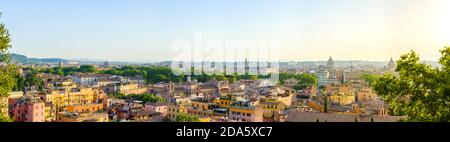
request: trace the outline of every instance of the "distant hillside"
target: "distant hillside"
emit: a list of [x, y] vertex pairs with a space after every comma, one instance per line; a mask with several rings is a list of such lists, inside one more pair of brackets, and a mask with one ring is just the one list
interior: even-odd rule
[[43, 63], [55, 63], [64, 62], [62, 63], [68, 62], [68, 60], [57, 58], [28, 58], [27, 56], [18, 54], [12, 53], [12, 57], [11, 61], [14, 62], [25, 64]]

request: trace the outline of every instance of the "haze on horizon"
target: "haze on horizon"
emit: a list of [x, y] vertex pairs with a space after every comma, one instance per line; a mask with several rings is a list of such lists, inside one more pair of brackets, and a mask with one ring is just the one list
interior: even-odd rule
[[396, 58], [400, 55], [412, 50], [417, 51], [424, 60], [436, 60], [440, 57], [439, 50], [450, 44], [450, 0], [294, 0], [113, 0], [79, 0], [75, 1], [43, 0], [39, 1], [27, 0], [0, 0], [1, 22], [5, 23], [13, 39], [13, 45], [12, 52], [40, 58], [58, 58], [71, 59], [76, 58], [99, 59], [119, 61], [159, 61], [170, 60], [173, 54], [170, 49], [173, 42], [177, 40], [192, 40], [194, 32], [202, 32], [206, 40], [279, 40], [281, 45], [280, 56], [281, 61], [327, 60], [331, 55], [336, 60], [358, 60], [387, 61], [392, 57]]

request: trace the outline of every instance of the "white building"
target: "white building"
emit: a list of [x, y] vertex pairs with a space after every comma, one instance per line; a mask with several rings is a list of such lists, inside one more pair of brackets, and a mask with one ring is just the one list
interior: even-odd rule
[[99, 81], [99, 77], [97, 75], [93, 74], [76, 74], [78, 75], [71, 76], [72, 80], [77, 83], [83, 86], [92, 86], [98, 82]]
[[327, 85], [329, 76], [329, 72], [325, 70], [320, 70], [322, 71], [318, 71], [316, 74], [318, 82], [318, 87], [325, 86]]

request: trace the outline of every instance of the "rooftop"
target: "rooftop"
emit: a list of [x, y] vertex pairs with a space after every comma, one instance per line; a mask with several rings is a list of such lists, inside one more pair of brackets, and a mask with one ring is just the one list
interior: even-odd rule
[[403, 116], [389, 116], [371, 115], [367, 115], [345, 114], [324, 113], [316, 112], [301, 112], [292, 110], [288, 112], [288, 115], [285, 121], [288, 122], [315, 122], [319, 119], [319, 122], [355, 122], [355, 118], [356, 119], [360, 122], [371, 122], [373, 118], [374, 123], [375, 122], [396, 122], [407, 118]]

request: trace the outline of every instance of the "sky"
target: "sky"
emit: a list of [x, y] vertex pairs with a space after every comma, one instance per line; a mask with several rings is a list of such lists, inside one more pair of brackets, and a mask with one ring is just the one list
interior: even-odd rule
[[192, 40], [195, 32], [201, 32], [204, 40], [277, 40], [280, 44], [279, 53], [281, 61], [327, 60], [331, 55], [336, 60], [360, 60], [387, 61], [392, 57], [397, 58], [401, 55], [411, 50], [416, 50], [424, 60], [436, 60], [440, 57], [439, 50], [450, 43], [450, 0], [75, 0], [38, 0], [0, 0], [0, 11], [2, 15], [0, 21], [6, 25], [10, 32], [13, 42], [12, 52], [40, 58], [91, 59], [99, 59], [115, 61], [157, 61], [170, 60], [176, 54], [171, 51], [172, 44], [178, 40]]

